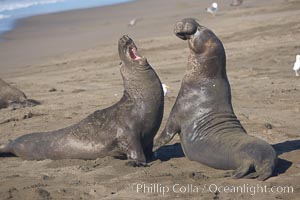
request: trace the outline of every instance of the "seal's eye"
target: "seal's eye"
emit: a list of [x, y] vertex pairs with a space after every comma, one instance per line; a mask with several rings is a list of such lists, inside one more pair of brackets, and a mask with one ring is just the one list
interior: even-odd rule
[[138, 60], [142, 58], [138, 55], [137, 50], [136, 48], [132, 47], [130, 47], [129, 50], [130, 57], [134, 60]]

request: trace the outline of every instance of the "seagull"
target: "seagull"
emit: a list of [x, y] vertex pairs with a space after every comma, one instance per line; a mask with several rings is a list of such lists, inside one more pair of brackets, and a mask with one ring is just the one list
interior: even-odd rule
[[164, 96], [166, 96], [169, 88], [170, 88], [168, 85], [164, 84], [162, 84], [163, 92], [164, 92]]
[[297, 77], [298, 75], [299, 77], [298, 70], [300, 70], [300, 55], [296, 55], [296, 60], [294, 64], [293, 70], [295, 71]]
[[232, 0], [231, 4], [229, 5], [235, 7], [236, 7], [240, 6], [243, 2], [243, 0]]
[[218, 5], [215, 1], [214, 3], [212, 3], [211, 7], [207, 8], [206, 9], [207, 12], [213, 14], [215, 17], [215, 15], [218, 10]]
[[135, 26], [137, 22], [139, 19], [137, 18], [135, 18], [131, 20], [128, 24], [128, 26]]

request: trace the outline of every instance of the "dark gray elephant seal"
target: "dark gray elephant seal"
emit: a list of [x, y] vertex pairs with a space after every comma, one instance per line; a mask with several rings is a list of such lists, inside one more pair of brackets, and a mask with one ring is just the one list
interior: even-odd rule
[[48, 159], [63, 159], [67, 158], [74, 159], [94, 159], [107, 156], [124, 157], [131, 159], [134, 164], [142, 165], [146, 163], [146, 159], [152, 157], [153, 140], [160, 126], [163, 115], [164, 99], [162, 86], [159, 77], [148, 63], [146, 58], [141, 56], [138, 52], [133, 40], [127, 36], [123, 36], [119, 41], [118, 47], [119, 51], [119, 55], [122, 62], [120, 68], [124, 84], [124, 93], [120, 101], [108, 108], [96, 111], [78, 123], [69, 127], [54, 131], [42, 133], [34, 133], [22, 136], [7, 144], [0, 147], [0, 152], [5, 153], [12, 153], [25, 159], [35, 160]]
[[4, 81], [0, 78], [0, 109], [9, 107], [13, 107], [15, 108], [19, 107], [32, 106], [40, 104], [38, 101], [31, 99], [27, 99], [26, 95], [23, 92], [16, 88], [10, 85]]
[[155, 142], [155, 148], [156, 148], [170, 141], [176, 133], [179, 133], [184, 153], [190, 159], [207, 165], [214, 168], [223, 169], [235, 169], [231, 177], [238, 178], [246, 177], [251, 178], [257, 178], [260, 180], [264, 180], [271, 176], [276, 164], [277, 156], [275, 151], [269, 144], [264, 141], [247, 134], [234, 113], [231, 101], [231, 92], [226, 73], [226, 60], [225, 51], [221, 42], [212, 31], [200, 25], [193, 19], [184, 19], [175, 25], [175, 34], [180, 38], [188, 41], [190, 52], [187, 69], [177, 98], [171, 112], [165, 128]]

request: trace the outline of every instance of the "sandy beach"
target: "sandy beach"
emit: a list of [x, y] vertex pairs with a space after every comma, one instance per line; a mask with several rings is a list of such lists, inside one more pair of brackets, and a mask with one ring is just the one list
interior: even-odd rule
[[[213, 169], [199, 163], [190, 161], [182, 154], [178, 136], [167, 146], [159, 151], [164, 159], [152, 162], [149, 168], [134, 168], [125, 165], [127, 161], [108, 157], [95, 160], [62, 160], [26, 161], [16, 157], [0, 157], [0, 199], [147, 199], [246, 199], [274, 199], [295, 200], [300, 198], [300, 79], [292, 69], [296, 55], [300, 53], [300, 0], [272, 0], [272, 4], [266, 0], [247, 0], [238, 8], [229, 7], [231, 0], [224, 0], [219, 3], [220, 10], [215, 17], [206, 13], [204, 9], [210, 5], [211, 1], [184, 0], [140, 0], [135, 2], [31, 17], [19, 21], [16, 28], [2, 36], [4, 40], [0, 42], [0, 77], [25, 92], [28, 97], [41, 101], [42, 105], [14, 110], [10, 109], [0, 109], [0, 143], [28, 133], [54, 130], [74, 124], [96, 110], [106, 108], [119, 100], [123, 91], [122, 79], [119, 70], [119, 58], [116, 44], [121, 35], [127, 34], [134, 39], [141, 52], [148, 60], [159, 76], [162, 82], [170, 86], [169, 92], [165, 99], [165, 109], [163, 121], [159, 133], [164, 126], [176, 98], [187, 63], [188, 49], [187, 43], [178, 39], [173, 33], [174, 24], [183, 18], [194, 17], [203, 25], [211, 29], [223, 42], [227, 57], [227, 74], [231, 84], [233, 106], [236, 114], [249, 134], [265, 140], [272, 144], [280, 157], [275, 175], [264, 182], [246, 179], [235, 180], [223, 176], [224, 171]], [[215, 192], [215, 186], [247, 187], [248, 192]], [[164, 194], [160, 191], [153, 192], [137, 190], [139, 183], [149, 187], [159, 184], [157, 188], [170, 188]], [[198, 191], [179, 191], [180, 187], [186, 188], [196, 186]], [[128, 23], [134, 18], [138, 18], [136, 26], [129, 27]], [[265, 187], [267, 191], [261, 191], [256, 187]], [[54, 87], [56, 91], [48, 92]]]

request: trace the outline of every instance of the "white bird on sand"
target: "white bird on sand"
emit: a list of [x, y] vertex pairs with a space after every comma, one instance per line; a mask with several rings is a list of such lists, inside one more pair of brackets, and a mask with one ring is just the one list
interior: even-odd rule
[[243, 0], [232, 0], [231, 4], [229, 5], [235, 7], [236, 7], [240, 6], [243, 2]]
[[163, 92], [164, 92], [164, 96], [166, 96], [169, 88], [170, 88], [168, 85], [164, 84], [162, 84]]
[[218, 5], [215, 1], [214, 3], [212, 3], [211, 7], [207, 8], [206, 9], [207, 12], [213, 14], [215, 17], [215, 15], [218, 10]]
[[297, 77], [298, 75], [299, 77], [298, 70], [300, 70], [300, 55], [296, 55], [296, 60], [294, 64], [293, 70], [295, 71]]
[[128, 24], [128, 26], [135, 26], [137, 22], [139, 19], [137, 18], [135, 18], [131, 20]]

